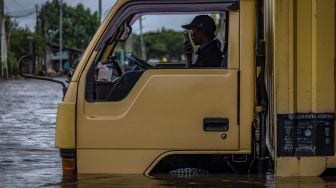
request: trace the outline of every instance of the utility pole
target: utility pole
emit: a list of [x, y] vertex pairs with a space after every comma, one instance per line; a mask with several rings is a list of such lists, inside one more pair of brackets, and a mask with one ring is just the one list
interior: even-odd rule
[[142, 59], [146, 61], [147, 57], [146, 59], [146, 53], [144, 40], [143, 35], [143, 29], [142, 18], [143, 20], [142, 15], [139, 20], [140, 28], [140, 43], [141, 51]]
[[38, 34], [39, 32], [39, 27], [40, 29], [39, 25], [39, 21], [38, 8], [38, 4], [35, 5], [36, 16], [36, 20], [35, 33]]
[[2, 54], [3, 56], [2, 49], [3, 49], [2, 46], [2, 24], [4, 17], [4, 6], [3, 2], [4, 4], [3, 0], [0, 0], [0, 36], [1, 52], [1, 77], [5, 78], [4, 77], [4, 62], [2, 62]]
[[[36, 23], [35, 32], [37, 35], [41, 33], [40, 29], [41, 29], [40, 19], [39, 12], [39, 7], [37, 3], [35, 6], [36, 19]], [[39, 65], [37, 71], [41, 71], [41, 67], [42, 67], [40, 58], [35, 54], [36, 53], [35, 44], [35, 38], [34, 40], [33, 47], [34, 47], [34, 57], [35, 61], [33, 63], [35, 64], [34, 68], [35, 66], [36, 68], [36, 64]]]
[[7, 79], [8, 77], [7, 59], [7, 48], [6, 43], [5, 30], [5, 26], [4, 9], [4, 1], [2, 0], [0, 0], [0, 18], [1, 24], [0, 22], [1, 42], [1, 58], [2, 68], [1, 73], [2, 77]]
[[[45, 11], [45, 6], [43, 3], [41, 6], [40, 20], [41, 18], [41, 36], [45, 39], [47, 39], [46, 32], [46, 20], [45, 16], [46, 18]], [[47, 65], [48, 49], [47, 45], [45, 49], [44, 47], [44, 54], [45, 54], [43, 59], [42, 62], [43, 62], [42, 65], [42, 71], [46, 71], [44, 72], [47, 73], [47, 68], [46, 64]]]
[[101, 23], [102, 13], [102, 0], [97, 0], [99, 1], [98, 6], [98, 19], [99, 23]]
[[60, 15], [59, 20], [60, 18], [59, 24], [60, 22], [59, 29], [59, 39], [60, 37], [59, 44], [59, 52], [60, 50], [59, 55], [59, 72], [62, 72], [63, 70], [63, 62], [62, 64], [63, 58], [63, 48], [62, 50], [63, 41], [62, 36], [63, 38], [62, 33], [62, 15], [63, 17], [62, 13], [63, 15], [62, 8], [62, 4], [63, 4], [62, 0], [58, 1], [60, 2]]
[[31, 57], [33, 64], [29, 64], [29, 73], [35, 74], [35, 67], [36, 63], [35, 65], [36, 60], [35, 47], [35, 42], [33, 36], [28, 36], [27, 40], [28, 39], [29, 54]]

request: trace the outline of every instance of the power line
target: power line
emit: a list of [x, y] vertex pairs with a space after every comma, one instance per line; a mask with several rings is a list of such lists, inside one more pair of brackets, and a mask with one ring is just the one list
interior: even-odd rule
[[35, 13], [35, 8], [31, 8], [33, 9], [29, 9], [17, 10], [8, 12], [5, 14], [13, 18], [20, 18], [29, 16]]
[[17, 10], [11, 11], [9, 11], [6, 13], [15, 14], [23, 12], [28, 12], [35, 11], [35, 6], [34, 8], [26, 9]]
[[30, 8], [28, 9], [27, 7], [21, 6], [23, 5], [16, 0], [12, 0], [11, 2], [15, 4], [11, 4], [16, 6], [15, 7], [20, 8], [16, 10], [11, 10], [6, 3], [4, 3], [6, 10], [7, 10], [5, 14], [13, 18], [21, 18], [29, 16], [35, 13], [35, 8]]
[[15, 0], [12, 0], [19, 8], [24, 9], [25, 9], [22, 5]]

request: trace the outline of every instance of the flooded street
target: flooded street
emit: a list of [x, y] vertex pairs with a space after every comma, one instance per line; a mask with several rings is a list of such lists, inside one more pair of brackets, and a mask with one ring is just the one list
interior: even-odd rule
[[0, 97], [1, 95], [0, 105], [0, 183], [6, 186], [20, 186], [25, 187], [42, 186], [48, 183], [55, 184], [61, 182], [61, 168], [58, 150], [54, 149], [54, 130], [56, 118], [56, 108], [62, 97], [62, 93], [61, 86], [48, 82], [29, 80], [14, 80], [10, 81], [0, 81]]
[[191, 176], [186, 176], [182, 177], [178, 176], [160, 175], [153, 177], [147, 177], [139, 175], [81, 175], [75, 180], [63, 180], [60, 159], [58, 150], [54, 146], [54, 133], [57, 104], [61, 101], [62, 95], [62, 89], [60, 85], [49, 82], [32, 80], [12, 80], [8, 81], [0, 81], [0, 187], [99, 187], [103, 186], [116, 187], [300, 187], [304, 188], [309, 187], [328, 187], [336, 188], [336, 177], [322, 179], [317, 177], [301, 178], [278, 178], [276, 181], [272, 174], [264, 176], [223, 175]]

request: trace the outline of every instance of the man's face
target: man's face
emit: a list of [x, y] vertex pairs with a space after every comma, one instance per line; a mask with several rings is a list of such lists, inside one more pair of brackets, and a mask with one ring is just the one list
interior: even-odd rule
[[195, 45], [200, 45], [202, 41], [202, 37], [204, 37], [204, 34], [202, 30], [198, 28], [192, 28], [192, 39]]

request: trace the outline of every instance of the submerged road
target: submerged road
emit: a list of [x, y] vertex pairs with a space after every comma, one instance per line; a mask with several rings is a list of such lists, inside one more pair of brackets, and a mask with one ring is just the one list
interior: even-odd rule
[[57, 104], [62, 100], [62, 90], [59, 85], [48, 82], [32, 80], [12, 80], [8, 81], [0, 81], [0, 184], [17, 187], [30, 187], [43, 186], [47, 184], [55, 184], [61, 182], [61, 168], [59, 154], [58, 150], [54, 146], [54, 132]]
[[336, 188], [336, 177], [328, 178], [324, 179], [316, 177], [302, 178], [275, 178], [271, 175], [250, 176], [246, 175], [239, 176], [233, 175], [202, 175], [198, 176], [194, 175], [184, 176], [161, 175], [153, 177], [147, 177], [140, 175], [80, 175], [77, 179], [67, 180], [62, 179], [60, 158], [58, 150], [54, 146], [54, 133], [57, 104], [61, 101], [62, 95], [62, 89], [60, 85], [45, 81], [29, 80], [11, 80], [9, 81], [0, 81], [0, 187], [75, 187], [79, 186], [90, 187], [99, 187], [103, 186], [116, 187], [227, 187], [306, 187], [325, 187]]

